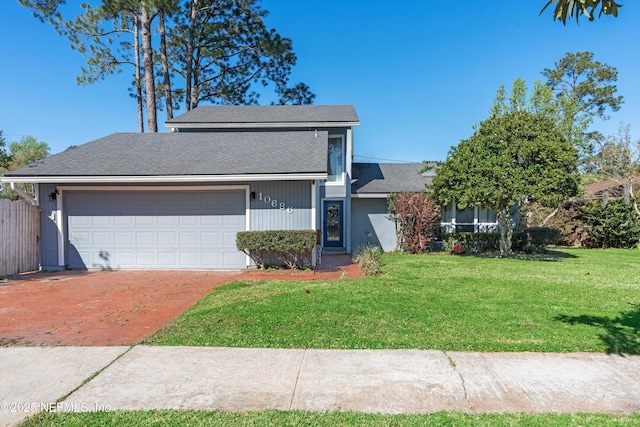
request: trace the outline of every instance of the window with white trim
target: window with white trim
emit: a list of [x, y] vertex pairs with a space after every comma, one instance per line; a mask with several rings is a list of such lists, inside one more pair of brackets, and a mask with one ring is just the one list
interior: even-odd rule
[[328, 177], [327, 182], [334, 183], [341, 183], [343, 180], [343, 174], [345, 171], [345, 161], [344, 138], [341, 136], [330, 136], [328, 138], [328, 150], [327, 167]]

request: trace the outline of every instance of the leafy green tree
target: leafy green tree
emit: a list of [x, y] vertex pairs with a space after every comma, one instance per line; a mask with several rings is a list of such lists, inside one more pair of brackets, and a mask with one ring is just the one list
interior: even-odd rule
[[562, 120], [559, 111], [560, 107], [558, 102], [555, 98], [553, 90], [549, 86], [542, 83], [538, 80], [535, 81], [530, 97], [527, 100], [527, 94], [529, 90], [526, 83], [522, 78], [519, 77], [514, 80], [507, 103], [506, 91], [503, 83], [498, 87], [490, 113], [492, 117], [502, 116], [502, 115], [519, 111], [528, 111], [533, 113], [545, 115], [557, 121]]
[[254, 90], [254, 83], [264, 86], [273, 84], [280, 103], [309, 104], [315, 97], [303, 83], [288, 87], [289, 74], [297, 59], [294, 53], [291, 40], [266, 27], [264, 21], [267, 11], [261, 8], [258, 0], [196, 0], [186, 4], [177, 16], [174, 27], [169, 33], [169, 46], [174, 55], [173, 70], [185, 80], [185, 88], [177, 90], [176, 96], [184, 99], [186, 111], [198, 106], [199, 102], [206, 101], [222, 104], [258, 104], [259, 93]]
[[618, 10], [622, 5], [613, 0], [549, 0], [540, 12], [541, 15], [551, 4], [557, 3], [554, 12], [554, 20], [559, 20], [566, 25], [566, 20], [575, 16], [576, 22], [579, 22], [580, 16], [584, 15], [592, 22], [595, 16], [594, 13], [599, 5], [600, 6], [599, 17], [603, 14], [608, 15], [618, 16]]
[[561, 59], [555, 63], [555, 68], [542, 70], [542, 75], [547, 78], [547, 84], [555, 91], [563, 116], [563, 124], [565, 136], [578, 150], [582, 162], [590, 155], [593, 148], [592, 143], [593, 138], [597, 137], [596, 133], [588, 133], [587, 129], [592, 123], [594, 118], [605, 120], [609, 118], [607, 111], [618, 111], [623, 103], [623, 96], [616, 95], [617, 89], [616, 85], [618, 72], [615, 68], [594, 60], [592, 52], [568, 53]]
[[[12, 142], [9, 146], [9, 161], [6, 169], [12, 171], [25, 166], [36, 161], [41, 160], [48, 156], [50, 152], [50, 148], [46, 142], [38, 141], [34, 136], [24, 136], [18, 141]], [[34, 184], [19, 184], [23, 190], [32, 196], [35, 196], [35, 188]], [[6, 189], [3, 189], [0, 198], [4, 198], [17, 199], [14, 194]]]
[[14, 170], [22, 167], [39, 160], [42, 160], [50, 154], [50, 148], [46, 142], [38, 141], [34, 136], [23, 136], [19, 142], [12, 142], [9, 147], [11, 159], [9, 169]]
[[611, 179], [623, 187], [624, 203], [633, 205], [636, 212], [640, 217], [640, 210], [637, 203], [637, 198], [634, 190], [634, 186], [636, 177], [640, 176], [640, 140], [633, 142], [630, 131], [630, 125], [621, 125], [618, 134], [610, 136], [603, 141], [598, 140], [598, 150], [596, 154], [590, 157], [587, 171], [601, 179]]
[[2, 172], [8, 168], [11, 158], [7, 152], [5, 147], [6, 145], [6, 141], [4, 137], [3, 136], [3, 132], [4, 131], [0, 130], [0, 174], [2, 174]]
[[451, 149], [444, 164], [438, 169], [430, 187], [431, 195], [443, 206], [454, 200], [460, 208], [475, 206], [490, 208], [496, 211], [501, 232], [500, 245], [501, 257], [510, 255], [513, 230], [510, 210], [524, 201], [537, 201], [544, 205], [557, 205], [560, 201], [577, 193], [579, 180], [576, 151], [570, 143], [565, 140], [553, 120], [546, 116], [525, 111], [516, 111], [497, 116], [493, 116], [481, 123], [469, 139], [461, 141], [459, 145]]
[[[83, 3], [82, 12], [70, 19], [59, 12], [66, 0], [20, 0], [21, 4], [31, 9], [36, 17], [53, 25], [57, 32], [70, 40], [72, 48], [87, 56], [87, 63], [77, 81], [82, 84], [95, 83], [131, 64], [134, 70], [132, 92], [137, 101], [139, 130], [144, 131], [144, 111], [146, 106], [148, 131], [156, 132], [158, 127], [156, 114], [164, 99], [168, 120], [172, 117], [174, 105], [182, 98], [188, 111], [202, 101], [226, 104], [257, 104], [259, 94], [254, 87], [272, 83], [281, 103], [306, 104], [312, 102], [315, 96], [304, 83], [289, 86], [289, 75], [297, 59], [293, 51], [291, 40], [266, 27], [263, 19], [267, 12], [261, 8], [256, 0], [105, 0], [94, 6]], [[161, 76], [162, 84], [156, 84], [156, 75]]]
[[588, 236], [584, 244], [591, 247], [616, 248], [633, 248], [637, 247], [640, 241], [640, 219], [631, 205], [626, 203], [621, 199], [613, 199], [606, 201], [592, 201], [583, 205], [579, 209], [579, 213], [581, 220], [588, 226]]

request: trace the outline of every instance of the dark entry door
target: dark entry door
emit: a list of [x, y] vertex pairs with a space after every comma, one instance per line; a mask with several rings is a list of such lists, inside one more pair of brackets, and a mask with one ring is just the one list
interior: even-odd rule
[[343, 201], [324, 201], [324, 246], [329, 247], [343, 247], [343, 240], [344, 236], [343, 225]]

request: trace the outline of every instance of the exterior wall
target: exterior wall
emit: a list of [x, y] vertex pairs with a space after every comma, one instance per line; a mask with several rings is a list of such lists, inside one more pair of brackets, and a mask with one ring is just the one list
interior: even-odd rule
[[41, 210], [40, 217], [40, 268], [43, 270], [59, 270], [58, 251], [58, 238], [59, 232], [55, 221], [57, 213], [57, 200], [50, 200], [50, 194], [56, 191], [56, 184], [39, 184], [39, 205]]
[[249, 185], [252, 196], [250, 203], [251, 214], [250, 221], [251, 230], [259, 231], [266, 230], [282, 230], [289, 229], [294, 230], [313, 229], [312, 218], [311, 181], [267, 181], [263, 182], [254, 182]]
[[375, 246], [380, 246], [385, 252], [394, 251], [396, 243], [395, 224], [387, 218], [388, 212], [387, 203], [386, 199], [380, 198], [354, 198], [351, 202], [351, 237], [352, 247], [355, 251], [358, 247], [368, 244]]
[[[216, 186], [249, 185], [250, 194], [255, 192], [255, 199], [250, 199], [250, 230], [303, 229], [313, 229], [312, 218], [312, 198], [311, 191], [312, 181], [258, 181], [256, 182], [228, 182], [202, 183], [195, 186]], [[39, 184], [41, 216], [40, 220], [41, 236], [40, 254], [42, 270], [58, 270], [64, 268], [59, 259], [59, 229], [57, 224], [58, 204], [64, 197], [64, 193], [57, 195], [56, 200], [51, 200], [49, 195], [55, 192], [57, 187], [84, 186], [77, 184]], [[166, 186], [177, 187], [195, 185], [186, 183], [164, 183], [160, 184], [142, 184], [145, 187], [162, 187]], [[92, 184], [91, 187], [114, 187], [114, 184]], [[123, 185], [118, 184], [117, 187], [130, 187], [141, 186], [141, 184], [133, 184]], [[65, 245], [67, 240], [66, 231], [63, 227]]]

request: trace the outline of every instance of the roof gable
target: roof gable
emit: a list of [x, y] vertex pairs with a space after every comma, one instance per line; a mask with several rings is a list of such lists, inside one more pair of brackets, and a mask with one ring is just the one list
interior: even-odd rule
[[361, 124], [353, 105], [272, 105], [270, 106], [201, 106], [167, 121], [164, 127], [173, 128], [246, 128], [269, 127], [306, 127], [313, 126], [320, 127], [353, 126]]

